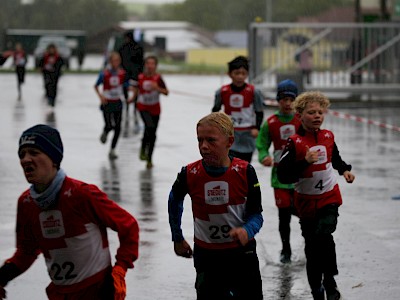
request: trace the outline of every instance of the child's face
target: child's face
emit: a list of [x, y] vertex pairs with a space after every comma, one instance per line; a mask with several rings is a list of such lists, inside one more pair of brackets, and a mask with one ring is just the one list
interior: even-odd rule
[[293, 112], [293, 107], [292, 105], [294, 101], [294, 98], [289, 96], [285, 96], [287, 97], [281, 99], [278, 101], [279, 105], [279, 110], [280, 108], [281, 113], [286, 114], [292, 114]]
[[210, 125], [206, 124], [202, 124], [197, 127], [197, 133], [198, 145], [200, 153], [205, 163], [209, 166], [219, 167], [224, 166], [224, 162], [228, 157], [229, 148], [230, 148], [233, 142], [233, 137], [228, 137], [222, 133], [220, 129], [215, 126]]
[[315, 102], [311, 102], [306, 105], [304, 111], [300, 114], [300, 118], [302, 122], [303, 127], [307, 130], [310, 131], [314, 131], [320, 128], [324, 120], [324, 115], [326, 111], [326, 108], [321, 107], [319, 103]]
[[117, 69], [119, 67], [121, 63], [121, 59], [119, 55], [111, 55], [110, 60], [110, 64], [113, 69]]
[[156, 72], [157, 66], [157, 64], [155, 60], [150, 58], [146, 60], [145, 63], [144, 67], [146, 71], [147, 72], [151, 74]]
[[37, 185], [48, 185], [52, 180], [55, 173], [56, 168], [53, 162], [50, 157], [40, 150], [34, 147], [23, 147], [18, 153], [20, 160], [20, 164], [22, 168], [27, 181], [32, 184]]
[[234, 85], [239, 87], [244, 85], [246, 80], [248, 76], [248, 72], [245, 68], [241, 67], [241, 68], [233, 70], [230, 72], [228, 74], [232, 80], [232, 82]]

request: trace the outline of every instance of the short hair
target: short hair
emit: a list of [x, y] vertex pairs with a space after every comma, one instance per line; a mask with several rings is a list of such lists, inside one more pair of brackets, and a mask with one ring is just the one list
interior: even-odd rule
[[249, 71], [249, 61], [246, 57], [242, 56], [235, 57], [232, 61], [228, 62], [228, 71], [231, 72], [238, 69], [243, 68]]
[[225, 136], [229, 138], [229, 137], [234, 136], [234, 128], [232, 119], [225, 113], [223, 112], [213, 112], [199, 120], [196, 127], [197, 128], [202, 125], [206, 124], [218, 128]]
[[294, 110], [298, 113], [302, 113], [304, 110], [307, 104], [316, 102], [320, 104], [321, 108], [326, 109], [330, 106], [330, 102], [328, 98], [322, 93], [318, 91], [308, 91], [310, 92], [305, 92], [299, 95], [293, 103]]
[[114, 51], [110, 52], [110, 53], [108, 58], [110, 62], [113, 57], [118, 57], [121, 61], [121, 56], [119, 52], [115, 51]]
[[146, 62], [151, 59], [153, 59], [155, 62], [157, 66], [158, 64], [158, 58], [154, 55], [150, 55], [145, 58], [145, 62]]

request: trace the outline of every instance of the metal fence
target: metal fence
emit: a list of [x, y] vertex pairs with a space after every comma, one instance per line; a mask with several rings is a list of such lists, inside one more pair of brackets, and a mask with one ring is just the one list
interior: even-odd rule
[[297, 82], [302, 90], [319, 90], [325, 92], [338, 92], [355, 94], [384, 95], [394, 95], [400, 91], [400, 24], [393, 23], [253, 23], [249, 26], [249, 56], [251, 60], [250, 81], [266, 93], [275, 91], [277, 82], [284, 78], [292, 78]]

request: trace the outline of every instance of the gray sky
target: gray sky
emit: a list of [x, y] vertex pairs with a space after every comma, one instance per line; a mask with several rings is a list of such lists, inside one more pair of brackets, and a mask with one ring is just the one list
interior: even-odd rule
[[184, 0], [119, 0], [119, 2], [124, 3], [139, 3], [156, 4], [172, 3], [177, 2], [184, 2]]

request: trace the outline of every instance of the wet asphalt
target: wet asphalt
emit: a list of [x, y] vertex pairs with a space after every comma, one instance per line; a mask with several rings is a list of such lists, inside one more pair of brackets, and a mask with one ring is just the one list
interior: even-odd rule
[[[17, 94], [15, 74], [0, 74], [1, 101], [0, 136], [0, 262], [13, 254], [15, 242], [14, 238], [16, 203], [19, 194], [28, 187], [19, 164], [17, 153], [18, 139], [23, 130], [38, 123], [45, 123], [57, 127], [61, 133], [65, 148], [62, 167], [69, 176], [98, 185], [112, 198], [136, 217], [140, 225], [140, 257], [127, 275], [127, 299], [145, 300], [195, 299], [194, 281], [195, 273], [192, 260], [175, 257], [168, 224], [167, 203], [169, 191], [181, 166], [200, 158], [197, 147], [195, 123], [212, 109], [214, 91], [229, 80], [224, 76], [166, 75], [165, 80], [171, 92], [168, 97], [162, 97], [162, 111], [154, 156], [154, 168], [146, 169], [146, 164], [138, 159], [142, 128], [141, 122], [136, 126], [132, 107], [124, 113], [123, 130], [117, 149], [118, 159], [110, 161], [108, 155], [110, 140], [104, 146], [99, 140], [103, 125], [99, 102], [93, 88], [96, 78], [93, 74], [66, 74], [61, 78], [54, 112], [49, 112], [44, 95], [42, 76], [29, 72], [20, 99]], [[343, 160], [353, 165], [356, 180], [353, 185], [346, 184], [343, 178], [339, 178], [344, 204], [340, 209], [339, 225], [335, 236], [339, 269], [337, 281], [345, 299], [397, 299], [400, 292], [398, 276], [400, 245], [400, 201], [391, 198], [400, 194], [400, 133], [395, 130], [327, 114], [324, 127], [333, 130]], [[305, 272], [304, 244], [297, 219], [293, 216], [291, 239], [293, 255], [291, 265], [282, 265], [279, 261], [280, 244], [277, 211], [274, 205], [272, 190], [269, 185], [270, 169], [260, 166], [255, 152], [253, 160], [262, 188], [265, 224], [256, 237], [265, 299], [311, 299]], [[45, 299], [45, 288], [49, 281], [42, 256], [40, 257], [30, 269], [7, 286], [9, 299]], [[358, 108], [342, 108], [335, 106], [336, 111], [400, 127], [399, 108], [390, 107]], [[186, 197], [183, 221], [183, 228], [186, 239], [192, 242], [193, 232], [190, 200]], [[117, 235], [110, 230], [109, 236], [113, 257], [118, 243]], [[270, 115], [275, 109], [268, 106], [265, 110], [265, 116]]]

